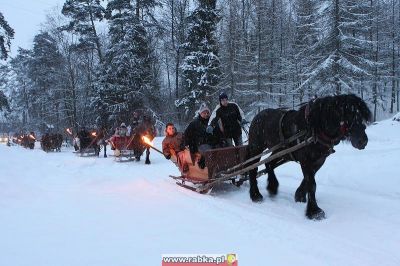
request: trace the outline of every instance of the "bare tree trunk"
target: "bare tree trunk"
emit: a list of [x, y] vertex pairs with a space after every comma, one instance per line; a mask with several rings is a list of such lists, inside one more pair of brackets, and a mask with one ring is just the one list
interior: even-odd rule
[[392, 87], [390, 105], [390, 113], [393, 113], [394, 111], [394, 103], [396, 99], [396, 95], [395, 90], [396, 92], [395, 81], [395, 59], [396, 61], [395, 54], [395, 14], [394, 16], [395, 8], [395, 2], [396, 1], [392, 0], [392, 45], [392, 73], [391, 71], [392, 79]]
[[335, 17], [334, 23], [335, 23], [334, 27], [335, 45], [336, 50], [335, 52], [336, 54], [334, 58], [334, 64], [333, 68], [335, 79], [335, 92], [337, 95], [341, 93], [341, 87], [339, 77], [338, 78], [339, 72], [339, 66], [338, 64], [340, 47], [339, 34], [340, 36], [339, 27], [339, 22], [340, 18], [339, 13], [340, 8], [339, 4], [339, 0], [335, 0], [334, 3], [334, 19]]
[[94, 36], [96, 47], [96, 48], [98, 55], [100, 63], [103, 62], [103, 57], [101, 49], [101, 45], [99, 39], [94, 22], [94, 20], [92, 12], [89, 12], [90, 16], [91, 24]]
[[228, 39], [229, 51], [229, 67], [230, 93], [232, 98], [234, 98], [234, 94], [236, 86], [235, 81], [234, 58], [235, 56], [235, 42], [236, 38], [235, 33], [235, 28], [234, 21], [235, 23], [235, 18], [233, 14], [234, 10], [233, 5], [233, 1], [229, 1], [229, 35]]
[[274, 69], [275, 59], [275, 55], [274, 51], [275, 47], [275, 43], [276, 17], [276, 0], [272, 0], [272, 8], [271, 13], [272, 11], [271, 17], [272, 15], [271, 32], [271, 44], [269, 48], [270, 49], [272, 50], [271, 57], [270, 65], [269, 82], [270, 83], [269, 86], [270, 97], [272, 100], [273, 94], [273, 76], [275, 73]]
[[171, 101], [172, 97], [172, 93], [170, 77], [170, 71], [169, 64], [168, 51], [165, 51], [165, 60], [166, 64], [167, 78], [168, 86], [169, 98]]
[[[373, 0], [370, 0], [370, 7], [375, 9], [374, 10], [373, 14], [375, 14], [375, 17], [373, 21], [371, 18], [371, 24], [375, 22], [375, 29], [376, 41], [374, 54], [373, 56], [375, 64], [374, 71], [374, 78], [373, 82], [372, 93], [374, 108], [373, 117], [373, 121], [376, 121], [377, 114], [378, 94], [377, 85], [378, 87], [378, 65], [379, 43], [379, 18], [378, 5], [377, 1], [374, 8], [374, 6]], [[373, 33], [374, 27], [371, 27], [370, 36], [371, 43], [373, 40]]]
[[258, 0], [257, 3], [257, 53], [258, 51], [257, 58], [257, 92], [261, 92], [261, 47], [262, 47], [261, 44], [261, 20], [262, 16], [263, 16], [261, 11], [262, 9], [261, 5], [261, 0]]

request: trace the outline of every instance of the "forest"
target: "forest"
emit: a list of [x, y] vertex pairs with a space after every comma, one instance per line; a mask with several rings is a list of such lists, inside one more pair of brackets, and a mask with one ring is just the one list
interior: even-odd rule
[[48, 13], [41, 30], [36, 33], [30, 49], [19, 48], [16, 55], [10, 55], [14, 30], [7, 22], [7, 14], [0, 14], [0, 131], [18, 131], [56, 129], [88, 127], [114, 127], [122, 122], [130, 123], [134, 111], [150, 114], [160, 123], [175, 122], [181, 129], [196, 115], [196, 111], [203, 101], [213, 109], [218, 102], [218, 94], [226, 91], [230, 100], [239, 104], [249, 119], [264, 108], [295, 108], [315, 97], [352, 93], [366, 101], [373, 112], [374, 122], [399, 112], [400, 39], [400, 1], [396, 0], [150, 0], [68, 0], [61, 6]]

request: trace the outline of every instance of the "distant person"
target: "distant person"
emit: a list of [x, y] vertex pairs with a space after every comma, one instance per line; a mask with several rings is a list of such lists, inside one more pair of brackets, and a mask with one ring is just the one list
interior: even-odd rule
[[127, 127], [125, 123], [121, 123], [120, 127], [119, 128], [119, 136], [123, 137], [127, 136], [128, 131]]
[[135, 132], [135, 130], [140, 123], [140, 116], [138, 112], [136, 111], [134, 111], [132, 115], [132, 118], [131, 123], [127, 128], [128, 130], [127, 135], [130, 136], [134, 134]]

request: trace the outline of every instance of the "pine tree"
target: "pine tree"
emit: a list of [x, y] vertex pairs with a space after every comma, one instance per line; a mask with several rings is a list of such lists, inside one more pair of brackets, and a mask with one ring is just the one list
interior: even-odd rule
[[3, 91], [0, 91], [0, 111], [7, 110], [9, 109], [9, 106], [7, 98]]
[[[160, 60], [163, 63], [165, 76], [166, 76], [165, 86], [167, 88], [164, 94], [168, 95], [169, 102], [167, 109], [164, 109], [164, 114], [168, 113], [169, 119], [176, 122], [177, 124], [181, 124], [181, 120], [182, 118], [174, 103], [183, 93], [182, 78], [182, 71], [180, 68], [181, 62], [183, 58], [182, 48], [181, 44], [185, 43], [186, 19], [189, 13], [189, 0], [165, 0], [163, 7], [163, 16], [160, 23], [164, 26], [161, 43]], [[175, 118], [173, 114], [176, 114]]]
[[62, 96], [60, 93], [61, 80], [62, 73], [64, 72], [62, 67], [63, 63], [63, 58], [59, 51], [55, 39], [47, 32], [41, 32], [34, 37], [34, 44], [29, 63], [29, 70], [28, 75], [35, 85], [33, 87], [35, 96], [33, 101], [35, 106], [33, 112], [29, 114], [38, 120], [37, 121], [54, 124], [59, 124], [60, 106]]
[[101, 5], [99, 0], [68, 0], [63, 4], [62, 14], [72, 19], [71, 20], [70, 23], [62, 28], [65, 30], [74, 32], [78, 33], [81, 37], [80, 41], [80, 45], [87, 47], [93, 47], [97, 52], [100, 61], [104, 60], [103, 59], [102, 50], [100, 40], [95, 26], [95, 22], [103, 20], [105, 10]]
[[199, 5], [188, 18], [188, 23], [187, 42], [182, 45], [185, 52], [185, 56], [181, 66], [186, 85], [186, 95], [175, 104], [180, 107], [184, 107], [186, 114], [190, 114], [189, 117], [193, 114], [198, 103], [204, 101], [209, 102], [209, 97], [216, 93], [221, 76], [220, 61], [218, 54], [218, 47], [215, 32], [220, 17], [216, 9], [216, 0], [199, 0]]
[[8, 83], [9, 69], [7, 65], [0, 65], [0, 112], [4, 111], [8, 111], [10, 107], [9, 106], [9, 102], [7, 98], [7, 97], [3, 91], [4, 90], [5, 90]]
[[0, 65], [0, 114], [2, 110], [3, 111], [8, 111], [10, 107], [9, 106], [9, 102], [6, 95], [5, 95], [4, 91], [8, 91], [7, 88], [8, 86], [9, 88], [9, 79], [10, 73], [9, 66], [7, 65]]
[[307, 84], [303, 84], [304, 81], [308, 79], [313, 72], [319, 58], [314, 52], [319, 40], [318, 36], [319, 34], [319, 23], [318, 6], [316, 0], [296, 0], [295, 5], [295, 18], [296, 16], [294, 47], [295, 53], [294, 59], [296, 67], [296, 76], [297, 86], [299, 86], [299, 100], [302, 102], [306, 87], [310, 93], [312, 83]]
[[152, 57], [146, 30], [137, 16], [134, 8], [129, 0], [113, 0], [108, 3], [107, 10], [109, 17], [109, 29], [110, 43], [107, 48], [99, 79], [100, 85], [99, 98], [96, 105], [103, 111], [99, 118], [101, 124], [107, 123], [105, 120], [107, 116], [104, 112], [106, 110], [111, 117], [109, 119], [114, 122], [119, 120], [123, 121], [127, 121], [135, 109], [143, 108], [147, 98], [154, 92], [151, 85], [152, 81], [152, 75], [151, 71]]
[[328, 20], [323, 24], [327, 33], [319, 43], [314, 51], [320, 58], [312, 71], [308, 74], [309, 78], [302, 84], [306, 84], [313, 80], [319, 81], [320, 89], [316, 94], [339, 94], [345, 92], [354, 92], [357, 84], [364, 79], [369, 76], [374, 63], [367, 56], [372, 48], [372, 44], [369, 40], [369, 24], [370, 7], [368, 1], [344, 0], [332, 0], [323, 13], [323, 17]]
[[[10, 107], [13, 113], [12, 118], [15, 118], [11, 121], [16, 128], [26, 128], [31, 119], [30, 114], [34, 114], [33, 108], [33, 104], [36, 100], [36, 96], [33, 89], [34, 84], [33, 83], [29, 76], [30, 63], [32, 58], [32, 51], [27, 49], [19, 48], [17, 54], [10, 62], [10, 66], [11, 70], [10, 77], [13, 77], [9, 80], [13, 86], [10, 92]], [[19, 124], [17, 120], [22, 120]]]
[[11, 43], [11, 39], [13, 39], [14, 35], [14, 31], [9, 25], [5, 19], [1, 11], [0, 13], [0, 60], [4, 60], [8, 58], [8, 55]]

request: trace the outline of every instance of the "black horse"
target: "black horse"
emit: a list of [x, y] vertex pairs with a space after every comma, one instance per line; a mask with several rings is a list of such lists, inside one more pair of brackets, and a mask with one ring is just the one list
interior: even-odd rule
[[156, 130], [153, 122], [149, 116], [144, 116], [143, 121], [136, 126], [133, 130], [132, 139], [131, 138], [130, 149], [134, 150], [134, 155], [136, 159], [136, 161], [140, 161], [140, 157], [142, 156], [144, 151], [146, 150], [146, 155], [145, 164], [149, 164], [151, 163], [149, 158], [150, 152], [150, 146], [146, 145], [142, 137], [146, 137], [149, 141], [152, 141], [156, 135]]
[[51, 133], [45, 133], [42, 137], [41, 142], [41, 146], [44, 151], [47, 152], [55, 150], [57, 152], [61, 152], [61, 148], [63, 140], [63, 136], [61, 134], [57, 133], [49, 134]]
[[[295, 202], [306, 202], [306, 194], [308, 198], [306, 216], [311, 219], [323, 219], [325, 215], [324, 211], [318, 207], [315, 195], [316, 189], [315, 174], [324, 163], [327, 157], [334, 152], [333, 147], [343, 140], [349, 140], [353, 147], [361, 150], [366, 147], [368, 140], [365, 130], [365, 123], [371, 120], [371, 112], [364, 101], [358, 97], [350, 94], [320, 98], [303, 105], [298, 111], [291, 110], [287, 111], [280, 109], [266, 109], [256, 115], [251, 124], [249, 132], [248, 158], [252, 158], [263, 151], [280, 143], [299, 132], [304, 132], [304, 135], [292, 143], [288, 143], [276, 151], [272, 152], [271, 156], [282, 150], [293, 146], [300, 142], [313, 136], [313, 142], [298, 150], [265, 164], [268, 175], [268, 182], [267, 189], [270, 195], [277, 195], [279, 183], [274, 172], [275, 168], [289, 161], [295, 161], [300, 163], [304, 178], [295, 193]], [[250, 171], [250, 197], [255, 202], [261, 201], [263, 197], [260, 193], [257, 184], [257, 168]], [[260, 158], [252, 162], [258, 162]]]

